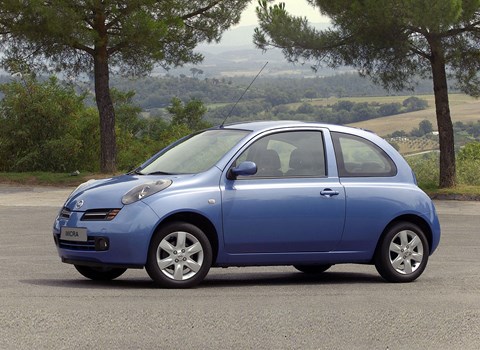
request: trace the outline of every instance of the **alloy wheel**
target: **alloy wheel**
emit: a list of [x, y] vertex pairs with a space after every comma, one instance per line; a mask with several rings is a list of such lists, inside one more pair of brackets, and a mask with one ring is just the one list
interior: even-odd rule
[[196, 275], [199, 270], [201, 269], [204, 257], [203, 247], [197, 238], [188, 232], [179, 231], [171, 233], [162, 239], [157, 249], [156, 256], [158, 267], [164, 275], [173, 280], [180, 281], [189, 279]]

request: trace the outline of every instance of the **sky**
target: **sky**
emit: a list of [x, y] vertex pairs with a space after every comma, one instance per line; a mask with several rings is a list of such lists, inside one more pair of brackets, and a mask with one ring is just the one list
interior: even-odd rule
[[[279, 1], [275, 1], [276, 5], [281, 2], [285, 3], [285, 7], [288, 12], [294, 15], [299, 16], [303, 16], [307, 17], [310, 22], [315, 23], [328, 23], [329, 21], [328, 17], [322, 16], [318, 10], [307, 4], [306, 0], [283, 0]], [[253, 0], [252, 2], [242, 14], [240, 23], [233, 28], [241, 26], [257, 25], [257, 19], [255, 9], [258, 5], [258, 0]]]

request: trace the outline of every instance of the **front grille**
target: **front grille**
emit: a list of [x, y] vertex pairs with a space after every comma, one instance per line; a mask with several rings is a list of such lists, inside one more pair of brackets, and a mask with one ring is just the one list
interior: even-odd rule
[[80, 251], [105, 251], [109, 249], [110, 245], [109, 239], [106, 237], [92, 237], [88, 236], [86, 242], [68, 241], [60, 239], [60, 234], [55, 234], [54, 239], [56, 244], [59, 248]]
[[120, 209], [93, 209], [91, 210], [87, 210], [83, 215], [81, 219], [83, 221], [110, 221], [114, 219], [118, 213], [119, 213]]
[[96, 250], [95, 245], [95, 238], [93, 237], [88, 237], [88, 238], [87, 242], [66, 241], [60, 239], [60, 235], [57, 235], [57, 239], [59, 247], [63, 249], [75, 250], [90, 251], [94, 251]]
[[71, 214], [71, 210], [65, 207], [63, 207], [60, 212], [59, 217], [59, 218], [64, 219], [69, 219]]

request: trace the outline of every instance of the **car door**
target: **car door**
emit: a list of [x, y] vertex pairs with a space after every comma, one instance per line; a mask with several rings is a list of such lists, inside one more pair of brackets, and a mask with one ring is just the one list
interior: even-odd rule
[[232, 165], [234, 167], [245, 161], [254, 162], [257, 166], [257, 174], [232, 178], [225, 175], [222, 186], [222, 202], [225, 252], [232, 254], [255, 253], [323, 252], [334, 250], [341, 239], [345, 217], [345, 192], [336, 175], [329, 176], [328, 165], [330, 160], [330, 169], [334, 169], [335, 161], [325, 158], [324, 133], [318, 130], [292, 130], [273, 133], [258, 139], [245, 149]]

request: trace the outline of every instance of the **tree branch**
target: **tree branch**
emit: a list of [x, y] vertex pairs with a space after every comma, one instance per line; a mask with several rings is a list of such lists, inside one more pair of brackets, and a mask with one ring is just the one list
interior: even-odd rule
[[91, 48], [76, 41], [73, 41], [71, 45], [73, 48], [78, 50], [83, 51], [92, 56], [94, 55], [94, 50]]
[[462, 33], [469, 32], [475, 32], [480, 33], [480, 28], [476, 27], [480, 25], [480, 21], [478, 21], [470, 24], [469, 25], [462, 28], [454, 28], [447, 31], [444, 36], [446, 37], [455, 36]]
[[202, 14], [206, 12], [217, 5], [222, 2], [222, 0], [218, 0], [205, 7], [199, 9], [195, 11], [184, 15], [180, 17], [182, 20], [186, 20], [196, 16]]
[[125, 17], [132, 12], [133, 8], [134, 7], [128, 7], [124, 9], [119, 11], [119, 14], [115, 17], [107, 24], [106, 25], [106, 29], [108, 30], [115, 25], [119, 23], [121, 19]]

